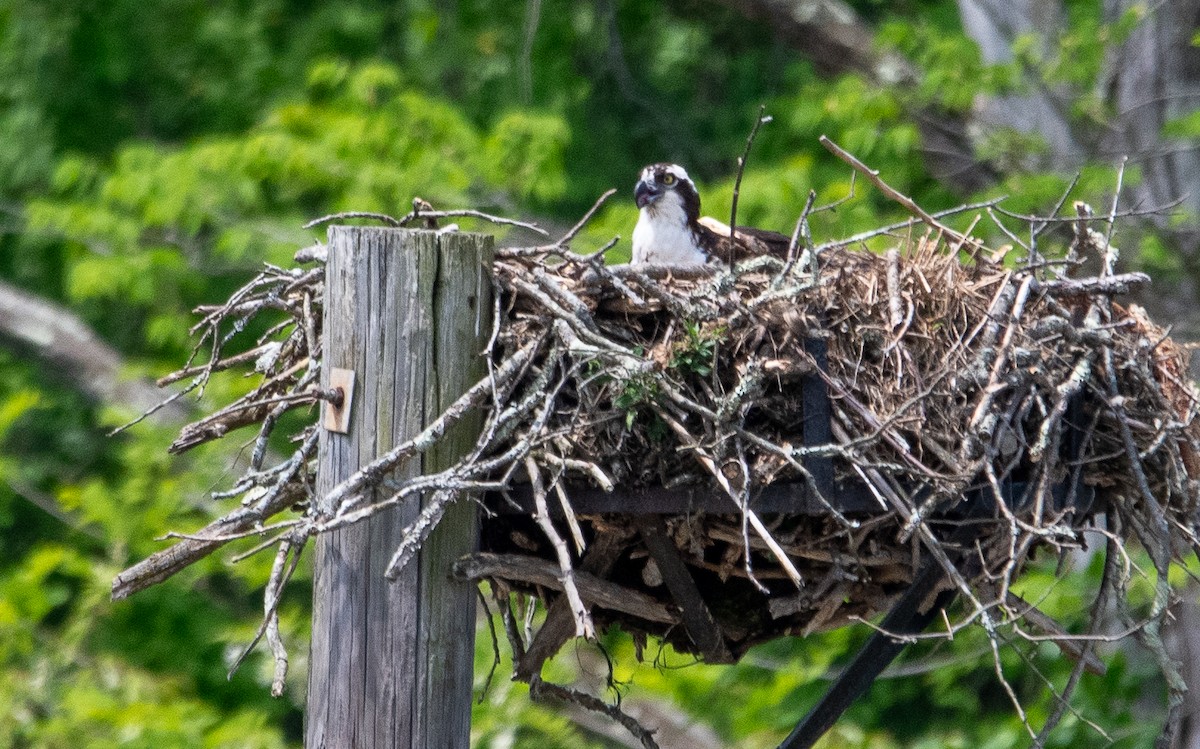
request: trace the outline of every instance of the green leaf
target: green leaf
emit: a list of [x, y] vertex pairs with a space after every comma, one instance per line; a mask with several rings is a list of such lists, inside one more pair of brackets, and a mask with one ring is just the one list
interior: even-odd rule
[[31, 389], [24, 389], [8, 394], [0, 403], [0, 440], [4, 439], [5, 435], [18, 423], [20, 419], [37, 407], [41, 403], [42, 397], [41, 392]]

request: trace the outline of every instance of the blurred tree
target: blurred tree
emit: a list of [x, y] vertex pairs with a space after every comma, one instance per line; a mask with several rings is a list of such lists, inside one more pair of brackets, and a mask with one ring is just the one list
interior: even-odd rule
[[1184, 273], [1171, 278], [1182, 287], [1167, 300], [1159, 288], [1141, 300], [1162, 318], [1180, 321], [1191, 339], [1200, 334], [1200, 193], [1200, 151], [1195, 144], [1200, 135], [1200, 55], [1196, 34], [1200, 24], [1200, 2], [1189, 0], [1152, 5], [1125, 0], [1104, 4], [1102, 9], [1081, 3], [995, 2], [991, 0], [959, 0], [965, 32], [978, 45], [984, 64], [1014, 67], [1017, 85], [1008, 95], [984, 98], [977, 109], [981, 149], [991, 149], [1002, 163], [1013, 158], [1028, 160], [1020, 170], [1065, 172], [1079, 169], [1089, 162], [1112, 163], [1127, 157], [1131, 174], [1123, 198], [1128, 206], [1165, 207], [1182, 200], [1179, 211], [1163, 211], [1148, 218]]

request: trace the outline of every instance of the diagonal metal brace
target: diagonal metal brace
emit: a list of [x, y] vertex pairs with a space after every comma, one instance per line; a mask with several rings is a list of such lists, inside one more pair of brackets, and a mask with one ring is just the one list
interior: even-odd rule
[[876, 631], [822, 698], [778, 748], [781, 749], [809, 749], [823, 736], [852, 704], [867, 691], [873, 682], [907, 645], [906, 641], [893, 638], [884, 632], [906, 635], [921, 633], [941, 610], [950, 604], [957, 592], [952, 588], [942, 591], [925, 611], [921, 610], [921, 604], [926, 601], [945, 577], [944, 572], [936, 560], [930, 557], [925, 560], [912, 584], [879, 625], [882, 631]]
[[663, 518], [656, 515], [639, 515], [635, 520], [647, 548], [655, 562], [671, 595], [680, 608], [685, 629], [707, 663], [734, 663], [736, 659], [730, 653], [722, 633], [691, 575], [670, 538], [666, 534]]

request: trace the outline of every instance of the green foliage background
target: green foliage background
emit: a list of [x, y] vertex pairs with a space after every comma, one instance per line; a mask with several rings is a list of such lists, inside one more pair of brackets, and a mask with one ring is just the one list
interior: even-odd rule
[[[987, 67], [960, 29], [953, 1], [853, 4], [880, 28], [879, 42], [906, 54], [924, 71], [915, 88], [883, 87], [854, 76], [823, 77], [765, 28], [716, 3], [692, 0], [652, 3], [545, 0], [533, 34], [522, 3], [406, 1], [196, 0], [0, 0], [0, 277], [71, 308], [128, 358], [129, 376], [163, 374], [187, 356], [191, 307], [222, 299], [263, 261], [282, 263], [319, 235], [299, 228], [309, 218], [341, 209], [402, 213], [417, 194], [439, 206], [480, 208], [570, 225], [607, 187], [621, 191], [578, 242], [583, 250], [630, 232], [636, 215], [627, 194], [641, 165], [662, 159], [685, 163], [700, 183], [711, 215], [728, 214], [734, 165], [760, 102], [775, 119], [760, 134], [742, 187], [739, 220], [789, 230], [810, 187], [823, 203], [850, 194], [849, 171], [815, 143], [824, 132], [932, 211], [1004, 192], [1015, 210], [1047, 210], [1072, 176], [1021, 170], [1037, 140], [997, 134], [990, 157], [1007, 166], [1005, 181], [982, 195], [954, 195], [924, 171], [913, 113], [920, 106], [965, 112], [978, 94], [1013, 90], [1019, 65]], [[211, 559], [128, 602], [107, 602], [113, 574], [161, 546], [159, 535], [197, 527], [221, 509], [207, 494], [231, 477], [237, 445], [168, 458], [169, 429], [147, 425], [111, 439], [104, 432], [132, 415], [118, 405], [90, 403], [69, 380], [16, 350], [0, 350], [0, 708], [0, 747], [148, 747], [298, 747], [309, 612], [307, 577], [299, 575], [281, 607], [295, 674], [283, 700], [268, 697], [269, 664], [256, 655], [229, 681], [226, 668], [257, 625], [269, 559]], [[633, 667], [633, 646], [617, 633], [606, 640], [629, 694], [667, 699], [734, 747], [769, 747], [784, 736], [866, 632], [861, 628], [761, 647], [737, 667]], [[916, 653], [944, 667], [881, 682], [823, 744], [827, 747], [1011, 747], [1030, 741], [996, 681], [983, 641], [969, 635]], [[1076, 701], [1080, 715], [1100, 723], [1116, 746], [1147, 746], [1161, 719], [1163, 686], [1137, 651], [1112, 647], [1109, 675], [1085, 678]], [[576, 727], [565, 715], [529, 706], [523, 689], [505, 681], [504, 667], [474, 714], [477, 747], [613, 747]], [[1103, 48], [1129, 29], [1101, 27], [1094, 7], [1072, 3], [1079, 24], [1058, 54], [1090, 65], [1037, 61], [1047, 78], [1087, 91]], [[1053, 647], [1019, 643], [1004, 657], [1036, 726], [1051, 708], [1034, 667], [1062, 684], [1068, 669]], [[854, 199], [813, 223], [818, 239], [836, 238], [901, 217], [899, 209], [860, 183]], [[1063, 582], [1038, 571], [1030, 584], [1051, 612], [1076, 622], [1095, 570], [1077, 570]], [[1106, 742], [1079, 717], [1069, 715], [1049, 746], [1097, 746]], [[1109, 164], [1086, 167], [1078, 192], [1100, 199], [1114, 182]], [[1103, 122], [1103, 103], [1083, 96], [1075, 116]], [[231, 377], [213, 384], [213, 400], [246, 386]], [[577, 667], [569, 653], [553, 665], [561, 679], [572, 679]], [[492, 648], [483, 634], [478, 672], [481, 686]], [[661, 654], [668, 666], [686, 665], [680, 655]]]

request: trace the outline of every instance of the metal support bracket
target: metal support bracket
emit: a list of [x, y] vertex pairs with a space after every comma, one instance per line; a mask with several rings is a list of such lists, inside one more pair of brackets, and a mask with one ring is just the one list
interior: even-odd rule
[[322, 424], [324, 428], [330, 431], [343, 434], [348, 433], [354, 393], [355, 377], [355, 372], [349, 369], [331, 368], [329, 388], [331, 392], [337, 395], [325, 401]]
[[[805, 375], [801, 384], [804, 412], [803, 433], [805, 447], [826, 445], [834, 442], [832, 431], [832, 411], [826, 381], [821, 377], [828, 367], [828, 353], [826, 340], [808, 337], [805, 341], [805, 350], [813, 359], [819, 371]], [[806, 457], [804, 461], [816, 488], [827, 501], [835, 495], [834, 470], [832, 460], [827, 454]]]

